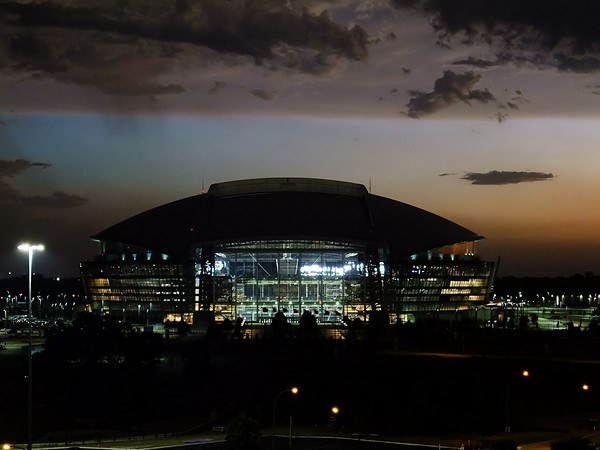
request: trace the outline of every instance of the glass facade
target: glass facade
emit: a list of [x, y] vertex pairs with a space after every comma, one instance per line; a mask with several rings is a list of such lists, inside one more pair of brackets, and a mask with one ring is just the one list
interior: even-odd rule
[[191, 290], [190, 276], [186, 273], [184, 264], [162, 261], [153, 262], [144, 260], [132, 261], [90, 262], [81, 263], [81, 271], [87, 294], [92, 302], [92, 309], [101, 313], [121, 314], [123, 319], [140, 323], [154, 323], [158, 321], [162, 322], [166, 314], [171, 314], [174, 320], [192, 321], [192, 308], [189, 301]]
[[281, 311], [290, 323], [297, 323], [304, 312], [312, 314], [320, 324], [337, 324], [345, 318], [367, 320], [371, 311], [380, 310], [388, 312], [392, 322], [413, 313], [435, 311], [458, 311], [486, 303], [495, 264], [476, 260], [473, 255], [473, 242], [441, 248], [407, 258], [396, 259], [390, 250], [367, 245], [311, 240], [258, 240], [233, 243], [210, 244], [192, 248], [183, 261], [175, 262], [168, 258], [159, 260], [130, 258], [127, 254], [104, 255], [104, 260], [82, 263], [81, 270], [93, 310], [118, 315], [138, 323], [153, 323], [169, 320], [193, 322], [194, 312], [211, 311], [216, 320], [243, 318], [247, 323], [270, 324], [274, 315]]
[[[298, 321], [304, 311], [310, 312], [321, 322], [339, 322], [347, 313], [345, 306], [349, 303], [363, 302], [360, 288], [365, 271], [365, 250], [345, 244], [315, 241], [289, 241], [258, 241], [216, 246], [213, 253], [208, 248], [198, 249], [195, 267], [195, 309], [211, 309], [218, 318], [234, 318], [241, 317], [248, 321], [261, 323], [270, 322], [275, 313], [281, 310], [292, 324]], [[203, 283], [203, 279], [208, 279], [209, 283]]]
[[406, 262], [392, 266], [390, 279], [391, 299], [390, 311], [395, 313], [428, 311], [461, 310], [486, 303], [495, 264], [489, 262], [454, 260], [449, 261], [414, 261]]
[[315, 316], [319, 323], [339, 323], [343, 317], [367, 319], [371, 310], [386, 310], [395, 317], [408, 312], [464, 309], [485, 303], [494, 265], [472, 260], [472, 253], [456, 255], [444, 248], [433, 252], [441, 260], [404, 259], [394, 263], [386, 250], [331, 242], [282, 240], [278, 241], [257, 241], [198, 248], [195, 259], [195, 310], [212, 310], [217, 320], [241, 318], [254, 323], [269, 323], [276, 312], [282, 311], [291, 323], [297, 322], [305, 310]]

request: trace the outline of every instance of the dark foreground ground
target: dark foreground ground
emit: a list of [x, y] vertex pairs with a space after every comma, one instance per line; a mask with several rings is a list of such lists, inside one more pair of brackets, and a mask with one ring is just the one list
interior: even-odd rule
[[[212, 432], [228, 426], [241, 411], [255, 418], [261, 427], [266, 449], [270, 448], [275, 396], [294, 385], [301, 389], [297, 396], [285, 393], [278, 398], [274, 415], [281, 448], [288, 448], [289, 421], [292, 416], [294, 435], [323, 435], [345, 437], [344, 441], [293, 438], [293, 448], [352, 449], [384, 448], [393, 444], [359, 442], [357, 436], [376, 436], [378, 440], [440, 444], [456, 447], [502, 438], [507, 420], [511, 427], [511, 437], [527, 435], [541, 441], [576, 433], [593, 433], [594, 420], [600, 417], [600, 365], [595, 341], [577, 335], [514, 333], [493, 336], [486, 332], [472, 334], [447, 332], [419, 336], [415, 334], [377, 343], [351, 343], [341, 340], [297, 340], [201, 341], [191, 338], [169, 342], [158, 367], [79, 370], [73, 373], [47, 373], [38, 368], [34, 373], [34, 441], [79, 446], [133, 446], [132, 442], [174, 442], [181, 443], [210, 435], [210, 448], [225, 448], [214, 440], [224, 439], [225, 432]], [[26, 359], [21, 351], [22, 341], [12, 339], [0, 355], [0, 441], [26, 442]], [[335, 404], [341, 410], [333, 421], [330, 410]], [[526, 368], [530, 376], [521, 376]]]

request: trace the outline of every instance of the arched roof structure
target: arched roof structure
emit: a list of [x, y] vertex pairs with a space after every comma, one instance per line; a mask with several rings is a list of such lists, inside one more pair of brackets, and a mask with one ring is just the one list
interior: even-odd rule
[[182, 255], [192, 247], [212, 243], [283, 239], [320, 240], [354, 243], [388, 248], [401, 257], [452, 244], [478, 240], [482, 237], [451, 221], [419, 208], [381, 196], [370, 194], [363, 185], [339, 181], [305, 178], [265, 178], [220, 183], [211, 185], [208, 192], [175, 201], [149, 210], [116, 224], [92, 237], [96, 240], [131, 245], [165, 253]]

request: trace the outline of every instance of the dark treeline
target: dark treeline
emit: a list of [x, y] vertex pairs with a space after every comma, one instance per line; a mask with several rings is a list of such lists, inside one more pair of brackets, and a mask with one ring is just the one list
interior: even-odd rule
[[551, 297], [561, 296], [561, 299], [567, 304], [564, 306], [577, 305], [583, 303], [588, 304], [592, 301], [598, 302], [598, 295], [600, 295], [600, 276], [595, 276], [590, 271], [583, 274], [576, 274], [569, 277], [503, 277], [495, 279], [494, 288], [494, 295], [501, 297], [521, 298], [526, 301], [533, 303], [541, 303], [548, 300]]
[[[59, 279], [55, 278], [45, 278], [40, 275], [33, 275], [32, 280], [32, 315], [37, 320], [65, 319], [69, 320], [73, 319], [75, 312], [84, 309], [87, 301], [82, 280], [78, 278]], [[4, 310], [4, 317], [16, 317], [28, 314], [28, 304], [29, 286], [27, 274], [19, 277], [0, 279], [0, 313]]]
[[[84, 288], [81, 278], [46, 278], [38, 274], [34, 274], [32, 278], [32, 296], [59, 296], [64, 294], [72, 297], [74, 295], [79, 297], [84, 295]], [[20, 294], [24, 296], [28, 295], [28, 277], [26, 274], [21, 276], [0, 279], [0, 299], [9, 294], [13, 296]]]

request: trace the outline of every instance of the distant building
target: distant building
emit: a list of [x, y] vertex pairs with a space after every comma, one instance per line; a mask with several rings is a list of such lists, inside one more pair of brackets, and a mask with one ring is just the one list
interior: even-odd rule
[[250, 323], [270, 323], [276, 312], [282, 312], [294, 324], [306, 310], [315, 316], [319, 323], [339, 323], [343, 317], [367, 320], [371, 311], [384, 310], [392, 322], [425, 312], [466, 310], [486, 303], [494, 270], [494, 263], [481, 261], [475, 256], [474, 245], [482, 237], [452, 222], [424, 210], [390, 199], [370, 194], [363, 185], [337, 181], [299, 178], [267, 178], [213, 184], [207, 192], [157, 207], [121, 222], [92, 237], [100, 243], [100, 255], [93, 261], [81, 263], [81, 274], [94, 311], [122, 316], [124, 320], [151, 323], [166, 320], [193, 322], [195, 312], [211, 311], [217, 320], [243, 318]]

